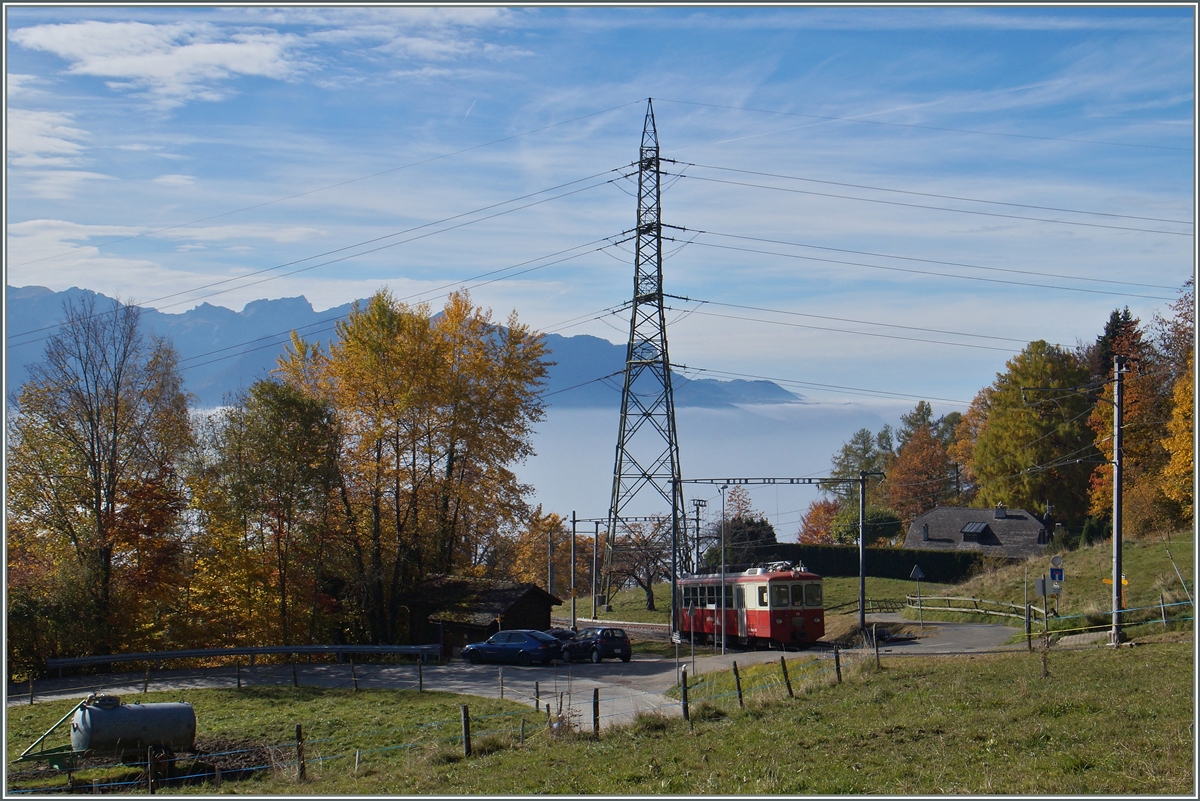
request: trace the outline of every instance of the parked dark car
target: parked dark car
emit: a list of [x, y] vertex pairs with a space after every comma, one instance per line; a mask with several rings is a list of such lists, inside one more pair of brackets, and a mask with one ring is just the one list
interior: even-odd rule
[[562, 644], [562, 662], [589, 659], [596, 664], [605, 658], [619, 658], [624, 662], [629, 662], [632, 655], [631, 643], [625, 631], [619, 628], [597, 627], [585, 629], [577, 634], [575, 638]]
[[545, 633], [554, 637], [561, 642], [565, 642], [574, 639], [576, 635], [575, 631], [571, 629], [559, 628], [551, 628], [553, 629], [546, 630]]
[[552, 636], [543, 632], [534, 630], [506, 630], [498, 632], [484, 642], [467, 645], [462, 652], [462, 656], [473, 664], [485, 662], [515, 663], [519, 665], [530, 665], [536, 662], [547, 665], [553, 660], [561, 657], [561, 642]]

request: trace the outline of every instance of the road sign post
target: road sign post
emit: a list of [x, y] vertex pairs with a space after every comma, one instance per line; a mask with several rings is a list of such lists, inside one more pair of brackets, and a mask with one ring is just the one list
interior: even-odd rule
[[918, 565], [914, 565], [913, 571], [910, 575], [910, 579], [915, 579], [917, 583], [918, 606], [919, 612], [920, 626], [923, 631], [923, 608], [920, 587], [920, 580], [925, 577], [923, 572]]

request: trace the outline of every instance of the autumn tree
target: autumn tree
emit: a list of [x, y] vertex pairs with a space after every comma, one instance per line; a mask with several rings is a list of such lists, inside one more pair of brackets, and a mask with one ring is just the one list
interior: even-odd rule
[[1088, 511], [1087, 481], [1097, 457], [1092, 430], [1085, 424], [1094, 402], [1081, 389], [1088, 380], [1088, 372], [1071, 353], [1040, 340], [1031, 343], [1007, 363], [987, 392], [987, 411], [971, 450], [971, 469], [979, 484], [977, 502], [990, 507], [1000, 503], [1044, 514], [1047, 501], [1053, 505], [1059, 520], [1081, 522]]
[[[1164, 493], [1160, 474], [1169, 462], [1169, 454], [1162, 442], [1163, 421], [1170, 417], [1171, 390], [1160, 354], [1144, 334], [1139, 321], [1134, 317], [1111, 342], [1109, 348], [1113, 356], [1124, 356], [1126, 371], [1123, 376], [1123, 462], [1122, 466], [1123, 532], [1135, 536], [1172, 522], [1171, 503]], [[1096, 405], [1088, 424], [1096, 434], [1097, 446], [1106, 462], [1097, 466], [1091, 475], [1089, 487], [1090, 513], [1097, 518], [1111, 518], [1113, 499], [1113, 422], [1114, 382], [1105, 382], [1101, 397], [1105, 402]]]
[[402, 596], [410, 587], [429, 574], [487, 569], [487, 563], [498, 564], [502, 536], [511, 536], [527, 511], [524, 500], [529, 488], [520, 484], [510, 467], [531, 455], [530, 433], [543, 412], [538, 393], [546, 371], [544, 342], [512, 314], [504, 327], [492, 322], [490, 313], [472, 305], [467, 293], [453, 293], [436, 317], [427, 306], [408, 307], [383, 289], [337, 324], [335, 340], [327, 351], [296, 336], [280, 365], [281, 380], [326, 402], [333, 408], [339, 434], [338, 472], [341, 525], [350, 535], [352, 574], [345, 579], [354, 587], [366, 636], [373, 642], [395, 642]]
[[889, 507], [896, 512], [906, 526], [914, 519], [939, 505], [939, 501], [948, 495], [952, 488], [950, 473], [950, 461], [941, 443], [933, 436], [930, 424], [922, 422], [905, 439], [905, 443], [888, 469], [884, 485]]
[[336, 502], [338, 441], [332, 407], [294, 387], [272, 380], [259, 380], [222, 412], [214, 444], [218, 459], [213, 466], [215, 485], [197, 497], [209, 513], [209, 529], [214, 533], [223, 524], [235, 528], [239, 544], [261, 563], [260, 577], [277, 613], [265, 630], [271, 641], [289, 644], [304, 638], [314, 640], [323, 607], [319, 599], [338, 521]]
[[955, 472], [956, 485], [955, 489], [956, 503], [963, 505], [971, 505], [978, 491], [978, 477], [975, 472], [975, 444], [987, 418], [991, 405], [992, 387], [985, 387], [977, 393], [966, 413], [962, 414], [954, 428], [952, 440], [946, 447], [947, 455]]
[[[111, 653], [111, 649], [149, 645], [175, 610], [182, 560], [182, 533], [176, 523], [187, 501], [176, 463], [191, 444], [191, 427], [176, 354], [168, 342], [143, 335], [138, 307], [120, 304], [102, 309], [94, 296], [64, 304], [64, 321], [48, 338], [42, 361], [30, 366], [30, 378], [14, 399], [8, 429], [6, 522], [17, 565], [26, 572], [16, 588], [74, 599], [57, 612], [78, 617], [62, 622], [65, 627], [86, 631], [86, 637], [45, 644], [49, 649]], [[54, 598], [15, 598], [10, 584], [10, 608], [40, 607], [53, 614]], [[79, 594], [60, 582], [78, 582]]]
[[833, 544], [832, 521], [841, 508], [839, 501], [835, 498], [821, 497], [812, 502], [802, 518], [797, 538], [801, 544]]
[[1172, 415], [1168, 427], [1168, 435], [1161, 444], [1169, 454], [1169, 459], [1162, 472], [1162, 488], [1165, 496], [1180, 506], [1183, 518], [1188, 522], [1192, 521], [1194, 513], [1194, 404], [1194, 353], [1187, 362], [1187, 371], [1177, 379], [1174, 386]]

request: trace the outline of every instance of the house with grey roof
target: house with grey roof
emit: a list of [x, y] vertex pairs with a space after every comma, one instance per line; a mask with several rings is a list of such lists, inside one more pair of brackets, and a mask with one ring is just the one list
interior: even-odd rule
[[993, 508], [938, 507], [918, 517], [911, 523], [903, 547], [914, 549], [971, 551], [1018, 561], [1043, 554], [1052, 540], [1053, 524], [1023, 509], [1008, 509], [1002, 505]]

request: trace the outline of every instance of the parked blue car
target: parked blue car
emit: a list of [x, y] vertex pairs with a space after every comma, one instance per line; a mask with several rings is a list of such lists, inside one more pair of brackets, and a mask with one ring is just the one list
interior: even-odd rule
[[485, 662], [513, 663], [525, 666], [535, 663], [548, 664], [552, 661], [561, 657], [562, 647], [558, 639], [541, 631], [517, 629], [497, 632], [485, 642], [470, 644], [463, 648], [462, 656], [474, 665]]

